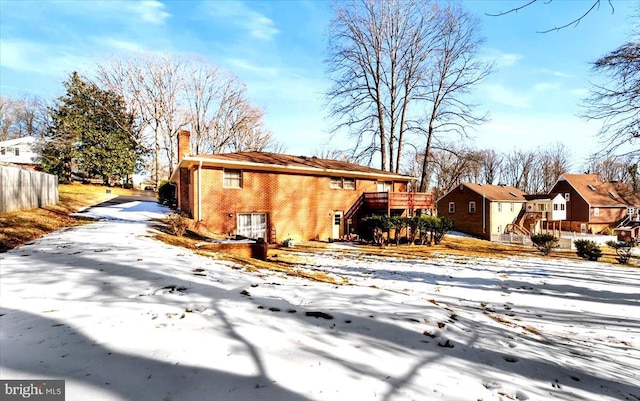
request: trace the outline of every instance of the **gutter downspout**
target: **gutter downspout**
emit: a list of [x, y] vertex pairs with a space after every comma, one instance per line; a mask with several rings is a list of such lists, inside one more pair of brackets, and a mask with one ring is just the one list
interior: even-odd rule
[[198, 172], [198, 222], [202, 221], [202, 214], [201, 216], [202, 205], [201, 198], [202, 200], [201, 190], [202, 186], [201, 183], [201, 179], [202, 175], [201, 172], [202, 164], [202, 160], [199, 161]]
[[486, 234], [486, 226], [485, 207], [485, 195], [483, 191], [482, 197], [483, 195], [482, 204], [482, 226], [483, 234]]

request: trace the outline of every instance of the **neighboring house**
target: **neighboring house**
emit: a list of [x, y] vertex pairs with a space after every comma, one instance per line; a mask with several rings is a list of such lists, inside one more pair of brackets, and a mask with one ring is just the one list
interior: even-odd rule
[[628, 186], [620, 181], [608, 182], [601, 180], [594, 174], [563, 174], [552, 188], [551, 193], [562, 193], [566, 202], [566, 219], [562, 224], [562, 229], [566, 231], [600, 233], [606, 230], [615, 228], [636, 211], [640, 208], [640, 195], [636, 193]]
[[0, 141], [0, 162], [8, 163], [31, 169], [37, 169], [40, 162], [40, 157], [36, 152], [37, 138], [29, 136], [4, 141]]
[[526, 201], [524, 192], [514, 187], [503, 185], [488, 185], [464, 183], [456, 187], [440, 198], [437, 202], [438, 215], [451, 218], [454, 222], [455, 230], [485, 239], [491, 240], [491, 234], [503, 234], [509, 225], [513, 225], [520, 213]]
[[243, 152], [239, 153], [189, 156], [189, 131], [180, 131], [178, 137], [178, 166], [169, 181], [176, 184], [178, 207], [213, 232], [229, 235], [238, 235], [251, 238], [261, 238], [270, 243], [281, 242], [289, 238], [296, 240], [324, 239], [337, 239], [358, 232], [358, 219], [372, 213], [397, 214], [411, 214], [433, 209], [433, 201], [430, 194], [408, 192], [409, 184], [414, 178], [341, 161], [261, 152]]
[[557, 193], [540, 195], [525, 195], [526, 203], [524, 209], [516, 223], [523, 228], [530, 234], [541, 233], [543, 229], [548, 230], [560, 230], [562, 221], [566, 220], [566, 201], [563, 194]]

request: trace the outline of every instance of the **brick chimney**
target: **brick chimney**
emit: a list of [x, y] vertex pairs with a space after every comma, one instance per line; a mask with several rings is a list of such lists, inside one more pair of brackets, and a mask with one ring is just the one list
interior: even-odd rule
[[179, 130], [178, 135], [177, 155], [179, 164], [184, 157], [184, 156], [188, 156], [191, 152], [190, 147], [190, 131], [186, 130]]

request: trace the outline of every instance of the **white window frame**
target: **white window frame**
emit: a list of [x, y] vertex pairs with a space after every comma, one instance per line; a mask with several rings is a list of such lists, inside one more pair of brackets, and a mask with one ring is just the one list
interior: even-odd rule
[[600, 208], [598, 207], [594, 207], [593, 212], [594, 217], [599, 217], [600, 215]]
[[497, 204], [497, 210], [500, 214], [502, 211], [502, 204], [503, 203], [499, 202]]
[[355, 178], [348, 178], [344, 177], [342, 182], [343, 184], [343, 189], [350, 190], [355, 190], [356, 188], [356, 182]]
[[330, 177], [330, 189], [342, 189], [343, 187], [342, 178], [340, 177]]
[[510, 204], [510, 212], [514, 212], [514, 204], [512, 201]]
[[564, 194], [565, 200], [567, 203], [570, 199], [570, 193], [568, 192]]
[[[267, 213], [237, 213], [237, 227], [236, 234], [249, 238], [257, 239], [261, 238], [266, 240], [267, 230]], [[248, 217], [248, 225], [246, 224]]]
[[449, 202], [448, 207], [448, 212], [452, 214], [453, 213], [455, 213], [455, 202]]
[[[242, 188], [243, 182], [243, 174], [242, 170], [238, 169], [223, 169], [223, 188]], [[234, 175], [237, 171], [238, 176], [232, 176], [233, 173]]]
[[476, 211], [476, 202], [474, 201], [470, 201], [469, 204], [469, 213], [475, 213]]

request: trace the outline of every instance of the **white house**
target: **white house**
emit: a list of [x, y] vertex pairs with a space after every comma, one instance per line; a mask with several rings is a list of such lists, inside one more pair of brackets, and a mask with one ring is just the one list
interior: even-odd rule
[[30, 168], [35, 168], [40, 162], [40, 158], [36, 151], [37, 142], [38, 142], [37, 138], [31, 136], [1, 141], [0, 142], [0, 162], [9, 163]]
[[551, 229], [560, 228], [560, 224], [556, 227], [556, 222], [560, 222], [566, 220], [566, 198], [560, 193], [553, 193], [544, 195], [525, 195], [526, 203], [525, 202], [524, 214], [521, 219], [521, 226], [528, 230], [531, 234], [540, 232], [542, 228]]

